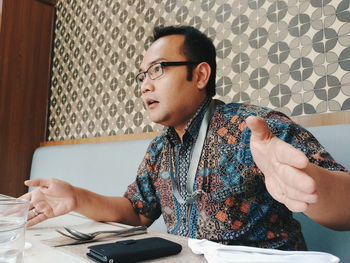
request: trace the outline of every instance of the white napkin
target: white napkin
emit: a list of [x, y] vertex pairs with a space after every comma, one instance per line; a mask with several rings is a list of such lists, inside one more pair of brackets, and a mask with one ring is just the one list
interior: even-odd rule
[[189, 246], [195, 254], [204, 254], [204, 256], [209, 263], [281, 263], [287, 263], [291, 262], [306, 263], [338, 263], [341, 259], [331, 254], [322, 252], [306, 251], [284, 251], [272, 249], [268, 249], [249, 247], [245, 246], [223, 245], [212, 241], [204, 240], [189, 239], [188, 244]]

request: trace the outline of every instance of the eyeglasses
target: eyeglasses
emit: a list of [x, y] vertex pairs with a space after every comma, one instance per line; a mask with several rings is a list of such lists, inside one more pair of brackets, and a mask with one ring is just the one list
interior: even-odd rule
[[153, 80], [160, 78], [164, 73], [163, 67], [174, 66], [192, 65], [196, 65], [200, 63], [201, 62], [187, 61], [180, 61], [178, 62], [158, 62], [151, 65], [146, 71], [142, 72], [141, 72], [136, 76], [136, 80], [138, 84], [142, 84], [146, 77], [146, 74], [148, 74], [149, 78]]

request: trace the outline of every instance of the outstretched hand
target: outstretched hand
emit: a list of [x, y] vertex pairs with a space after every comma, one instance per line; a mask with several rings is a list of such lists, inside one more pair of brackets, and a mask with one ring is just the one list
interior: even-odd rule
[[309, 162], [305, 154], [295, 148], [291, 145], [274, 136], [268, 127], [266, 121], [258, 117], [251, 116], [246, 119], [247, 126], [252, 131], [250, 145], [253, 158], [259, 169], [263, 172], [267, 189], [274, 199], [284, 204], [293, 212], [301, 212], [305, 211], [310, 203], [315, 203], [318, 197], [316, 191], [316, 185], [315, 181], [310, 175], [305, 172]]
[[76, 208], [77, 204], [73, 186], [63, 181], [55, 179], [36, 179], [32, 180], [25, 181], [25, 185], [32, 187], [39, 187], [21, 197], [30, 201], [30, 210], [28, 215], [27, 226], [29, 227], [39, 223], [47, 219], [68, 213]]

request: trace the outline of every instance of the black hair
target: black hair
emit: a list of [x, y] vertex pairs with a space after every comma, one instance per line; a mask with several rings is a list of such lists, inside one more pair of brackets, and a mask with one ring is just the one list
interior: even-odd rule
[[[153, 33], [153, 42], [162, 37], [170, 35], [184, 35], [185, 38], [183, 46], [183, 52], [189, 61], [206, 62], [210, 65], [211, 69], [211, 74], [208, 81], [206, 88], [208, 98], [209, 97], [213, 97], [216, 93], [216, 52], [215, 48], [211, 39], [201, 32], [195, 28], [190, 26], [162, 26], [160, 27], [155, 27]], [[192, 80], [192, 75], [195, 65], [188, 65], [188, 71], [187, 80]]]

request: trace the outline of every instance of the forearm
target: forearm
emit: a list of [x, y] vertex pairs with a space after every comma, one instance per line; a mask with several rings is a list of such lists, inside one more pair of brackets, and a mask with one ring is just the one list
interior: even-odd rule
[[317, 188], [318, 199], [316, 203], [310, 204], [308, 208], [304, 213], [315, 221], [325, 226], [338, 230], [350, 230], [350, 204], [349, 200], [350, 194], [350, 173], [335, 171], [330, 171], [317, 166], [313, 164], [309, 164], [306, 170], [307, 173], [314, 178]]
[[77, 198], [77, 205], [74, 211], [86, 216], [97, 221], [104, 221], [117, 222], [132, 225], [149, 225], [151, 222], [151, 220], [141, 215], [136, 213], [131, 203], [127, 198], [121, 197], [112, 197], [100, 195], [81, 188], [75, 187], [75, 195]]

